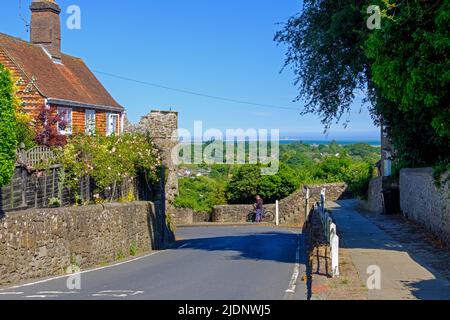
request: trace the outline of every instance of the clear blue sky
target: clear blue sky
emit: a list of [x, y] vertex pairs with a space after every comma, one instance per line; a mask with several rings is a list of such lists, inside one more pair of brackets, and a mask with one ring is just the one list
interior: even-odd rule
[[[275, 32], [282, 27], [276, 25], [301, 10], [301, 0], [130, 0], [125, 1], [89, 0], [58, 0], [62, 10], [62, 48], [65, 53], [81, 57], [90, 68], [139, 80], [202, 93], [265, 104], [302, 108], [302, 103], [292, 103], [297, 91], [293, 85], [294, 76], [290, 70], [280, 73], [283, 64], [285, 48], [277, 46], [273, 39]], [[126, 107], [131, 121], [135, 122], [152, 109], [165, 109], [172, 108], [180, 112], [180, 127], [191, 129], [195, 120], [203, 120], [206, 127], [222, 129], [231, 128], [280, 128], [282, 135], [300, 135], [304, 139], [320, 139], [323, 127], [316, 115], [300, 116], [299, 111], [277, 110], [213, 100], [174, 92], [99, 75], [98, 77], [119, 103]], [[334, 125], [329, 138], [350, 139], [377, 139], [379, 135], [366, 109], [359, 114], [359, 103], [350, 117], [350, 126], [345, 130], [342, 125]], [[10, 0], [2, 4], [1, 25], [0, 31], [28, 40], [29, 36], [19, 15], [20, 11], [25, 19], [29, 20], [29, 6], [31, 0]], [[82, 13], [82, 30], [68, 30], [65, 25], [67, 7], [72, 4], [79, 5]], [[19, 11], [19, 2], [23, 5]]]

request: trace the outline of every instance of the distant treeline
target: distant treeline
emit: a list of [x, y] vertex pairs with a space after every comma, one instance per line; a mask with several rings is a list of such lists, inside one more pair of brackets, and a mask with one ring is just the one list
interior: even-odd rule
[[[266, 202], [270, 202], [287, 197], [305, 183], [344, 182], [348, 183], [352, 191], [358, 196], [366, 197], [369, 180], [376, 174], [375, 166], [380, 159], [380, 148], [362, 143], [350, 145], [340, 145], [335, 141], [325, 145], [310, 145], [299, 142], [280, 145], [280, 169], [276, 175], [261, 176], [261, 165], [230, 165], [218, 164], [208, 165], [204, 163], [199, 165], [181, 165], [180, 167], [190, 171], [192, 176], [180, 179], [180, 194], [176, 201], [177, 207], [188, 207], [200, 212], [211, 211], [213, 206], [228, 203], [252, 203], [256, 194], [260, 194]], [[224, 143], [225, 147], [234, 145], [231, 143]], [[211, 143], [204, 143], [204, 148]]]

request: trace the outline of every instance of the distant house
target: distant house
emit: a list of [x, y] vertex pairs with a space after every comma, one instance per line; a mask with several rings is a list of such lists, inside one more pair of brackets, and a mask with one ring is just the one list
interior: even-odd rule
[[69, 135], [76, 133], [90, 133], [94, 132], [105, 135], [117, 135], [123, 132], [125, 109], [117, 103], [81, 59], [61, 53], [60, 6], [53, 0], [33, 0], [31, 6], [30, 42], [25, 41], [0, 33], [0, 63], [10, 70], [17, 81], [18, 95], [24, 103], [24, 110], [34, 118], [43, 106], [52, 110], [53, 114], [58, 114], [69, 124], [67, 128], [59, 127], [60, 134]]

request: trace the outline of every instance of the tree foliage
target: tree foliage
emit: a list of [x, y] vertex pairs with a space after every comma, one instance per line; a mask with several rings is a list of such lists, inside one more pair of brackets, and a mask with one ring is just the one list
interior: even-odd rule
[[207, 177], [197, 177], [193, 178], [181, 179], [179, 183], [179, 194], [175, 201], [175, 207], [190, 208], [197, 212], [211, 212], [211, 211], [215, 205], [219, 205], [226, 204], [225, 194], [223, 185], [215, 180]]
[[361, 45], [366, 40], [365, 19], [358, 1], [350, 0], [304, 0], [302, 13], [289, 19], [282, 30], [276, 34], [275, 41], [288, 45], [285, 67], [290, 66], [295, 74], [296, 80], [295, 84], [299, 86], [299, 95], [296, 100], [302, 100], [306, 102], [304, 113], [312, 113], [319, 114], [327, 130], [334, 120], [340, 120], [343, 114], [350, 112], [350, 108], [355, 96], [355, 90], [366, 90], [368, 79], [367, 58]]
[[17, 140], [16, 131], [16, 122], [14, 100], [14, 95], [13, 84], [10, 73], [4, 66], [0, 64], [0, 186], [3, 186], [9, 182], [13, 174], [16, 158]]
[[[373, 1], [335, 0], [305, 0], [302, 12], [288, 20], [284, 27], [275, 37], [276, 42], [287, 44], [286, 65], [293, 68], [299, 90], [298, 99], [306, 100], [305, 112], [319, 113], [326, 128], [335, 120], [340, 120], [343, 115], [348, 112], [357, 92], [363, 92], [370, 103], [370, 110], [376, 123], [390, 127], [389, 135], [398, 154], [397, 166], [424, 166], [449, 161], [450, 103], [449, 99], [450, 65], [450, 0], [377, 0]], [[369, 16], [366, 12], [369, 5], [379, 5], [382, 13], [381, 29], [372, 31], [365, 25]]]
[[420, 166], [433, 165], [440, 161], [449, 160], [450, 115], [450, 1], [434, 1], [391, 1], [388, 7], [384, 1], [378, 1], [385, 15], [382, 29], [371, 32], [365, 44], [367, 56], [371, 61], [372, 78], [377, 88], [378, 98], [374, 111], [390, 128], [390, 136], [397, 150], [399, 162], [398, 166]]

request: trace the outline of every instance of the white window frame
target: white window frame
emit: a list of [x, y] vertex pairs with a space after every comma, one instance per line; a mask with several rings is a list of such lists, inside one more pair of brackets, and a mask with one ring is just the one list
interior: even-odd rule
[[61, 130], [58, 122], [57, 125], [58, 133], [62, 135], [72, 135], [73, 119], [73, 112], [72, 108], [58, 107], [57, 108], [57, 112], [58, 116], [61, 116], [62, 113], [66, 113], [67, 114], [69, 119], [67, 119], [67, 127], [63, 130]]
[[96, 111], [91, 109], [86, 109], [85, 112], [85, 126], [86, 134], [89, 135], [94, 135], [96, 131]]
[[[116, 113], [108, 113], [107, 116], [107, 136], [116, 135], [118, 135], [119, 134], [118, 129], [118, 127], [120, 119], [120, 115]], [[111, 126], [112, 118], [115, 117], [116, 119], [116, 125], [113, 129]]]

